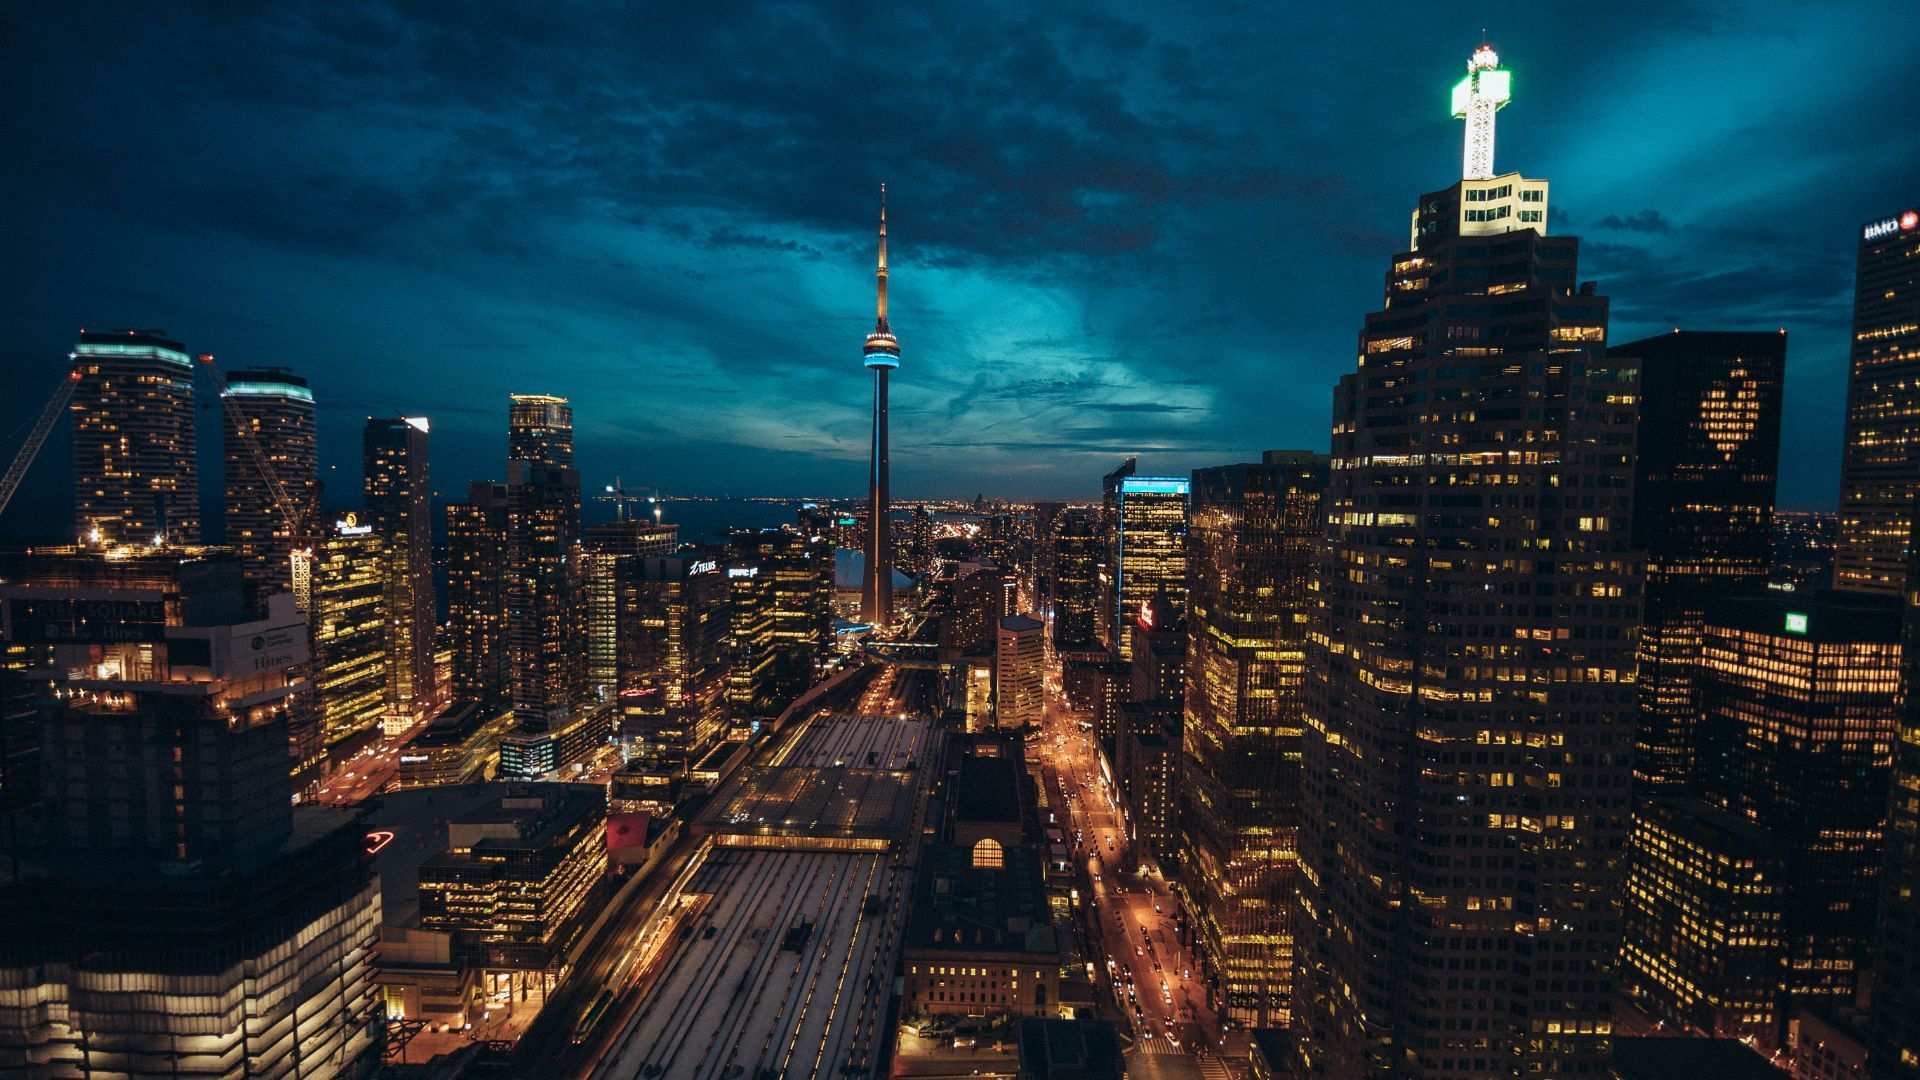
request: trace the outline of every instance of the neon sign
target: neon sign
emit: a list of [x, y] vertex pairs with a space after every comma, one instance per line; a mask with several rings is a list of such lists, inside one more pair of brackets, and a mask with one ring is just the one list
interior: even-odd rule
[[1867, 242], [1883, 239], [1897, 232], [1910, 232], [1920, 227], [1920, 210], [1910, 210], [1895, 216], [1890, 216], [1866, 225], [1863, 230], [1862, 239]]
[[1152, 630], [1154, 624], [1154, 617], [1150, 600], [1142, 600], [1138, 610], [1138, 623], [1144, 629]]
[[367, 842], [366, 853], [370, 855], [376, 854], [394, 840], [396, 834], [390, 830], [376, 830], [367, 834], [366, 838]]

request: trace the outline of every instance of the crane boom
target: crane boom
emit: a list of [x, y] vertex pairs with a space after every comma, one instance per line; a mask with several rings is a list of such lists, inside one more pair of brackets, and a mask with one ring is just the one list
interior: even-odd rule
[[69, 402], [80, 380], [81, 373], [78, 369], [72, 371], [62, 381], [46, 405], [0, 481], [0, 513], [4, 512], [32, 464], [42, 446]]

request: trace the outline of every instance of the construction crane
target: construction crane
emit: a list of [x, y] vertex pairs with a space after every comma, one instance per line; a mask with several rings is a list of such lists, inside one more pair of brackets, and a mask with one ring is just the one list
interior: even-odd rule
[[0, 514], [4, 512], [32, 464], [45, 441], [70, 401], [81, 377], [81, 370], [73, 369], [62, 381], [43, 409], [0, 482]]
[[656, 488], [648, 487], [629, 488], [624, 485], [622, 477], [616, 474], [615, 482], [604, 487], [605, 493], [595, 497], [600, 501], [613, 502], [616, 507], [616, 519], [621, 522], [627, 521], [627, 509], [629, 505], [645, 501], [651, 505], [653, 519], [657, 524], [661, 515], [660, 495]]
[[250, 423], [228, 392], [227, 380], [216, 364], [213, 354], [203, 353], [196, 356], [212, 382], [230, 425], [271, 495], [291, 543], [291, 585], [299, 610], [308, 611], [311, 598], [311, 568], [313, 551], [310, 541], [310, 505], [305, 501], [291, 498], [268, 456], [253, 433]]

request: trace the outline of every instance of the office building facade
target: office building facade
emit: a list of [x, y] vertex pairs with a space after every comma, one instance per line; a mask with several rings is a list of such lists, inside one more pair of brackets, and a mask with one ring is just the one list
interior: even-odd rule
[[1885, 834], [1884, 880], [1879, 898], [1868, 1055], [1870, 1074], [1875, 1080], [1909, 1080], [1920, 1073], [1920, 588], [1920, 576], [1911, 575], [1903, 602], [1902, 707], [1894, 750], [1895, 757]]
[[727, 650], [731, 598], [727, 577], [719, 561], [702, 553], [687, 557], [635, 557], [623, 563], [614, 576], [614, 616], [611, 627], [618, 734], [635, 756], [692, 763], [708, 752], [723, 737], [727, 715]]
[[291, 806], [287, 717], [307, 692], [307, 629], [290, 593], [250, 604], [239, 561], [216, 551], [169, 546], [144, 552], [38, 549], [20, 579], [0, 589], [9, 635], [51, 644], [61, 694], [39, 711], [42, 785], [36, 823], [12, 850], [7, 880], [0, 884], [0, 1071], [11, 1076], [231, 1076], [326, 1077], [377, 1070], [380, 1040], [371, 966], [380, 906], [363, 847], [364, 830], [351, 812]]
[[1312, 574], [1325, 528], [1321, 502], [1327, 480], [1327, 460], [1309, 453], [1269, 453], [1263, 462], [1197, 470], [1193, 473], [1184, 680], [1182, 885], [1198, 937], [1209, 994], [1222, 1017], [1239, 1027], [1284, 1027], [1288, 1019], [1293, 945], [1290, 918], [1296, 879], [1302, 694], [1306, 668], [1305, 637], [1313, 612]]
[[1702, 743], [1708, 801], [1769, 830], [1786, 853], [1788, 889], [1783, 919], [1786, 953], [1779, 985], [1783, 1016], [1804, 1005], [1851, 1003], [1870, 962], [1898, 717], [1897, 702], [1901, 657], [1898, 611], [1890, 599], [1867, 595], [1831, 594], [1826, 599], [1772, 596], [1720, 601], [1707, 610], [1701, 665]]
[[509, 404], [509, 459], [546, 467], [573, 467], [573, 412], [568, 398], [543, 394], [511, 394]]
[[1678, 1031], [1709, 1038], [1746, 1039], [1760, 1047], [1778, 1047], [1781, 1027], [1781, 978], [1788, 950], [1784, 919], [1790, 883], [1787, 853], [1773, 834], [1753, 821], [1688, 796], [1657, 795], [1636, 804], [1628, 860], [1628, 883], [1623, 902], [1622, 985], [1640, 1010]]
[[1125, 631], [1144, 606], [1162, 595], [1176, 614], [1184, 611], [1186, 599], [1186, 551], [1190, 480], [1183, 477], [1145, 477], [1129, 475], [1117, 481], [1114, 496], [1113, 545], [1106, 560], [1112, 575], [1103, 604], [1111, 606], [1112, 646], [1123, 661], [1131, 658], [1131, 635]]
[[1051, 632], [1054, 648], [1061, 652], [1088, 650], [1097, 646], [1095, 611], [1100, 599], [1098, 583], [1101, 533], [1099, 512], [1093, 508], [1073, 507], [1065, 510], [1054, 519], [1048, 561]]
[[1675, 332], [1609, 349], [1609, 355], [1639, 364], [1642, 406], [1637, 430], [1633, 523], [1634, 546], [1647, 554], [1644, 623], [1640, 639], [1639, 712], [1634, 761], [1637, 796], [1699, 792], [1694, 766], [1695, 724], [1701, 707], [1693, 683], [1699, 660], [1703, 609], [1709, 598], [1763, 589], [1770, 573], [1786, 337], [1784, 332]]
[[[507, 624], [514, 715], [522, 731], [536, 733], [568, 725], [588, 696], [583, 604], [585, 593], [581, 555], [581, 507], [579, 474], [571, 465], [571, 412], [562, 399], [538, 398], [536, 410], [525, 404], [532, 396], [515, 394], [510, 405], [510, 444], [516, 452], [537, 455], [529, 458], [510, 458], [508, 465]], [[569, 428], [564, 436], [558, 429], [563, 420]]]
[[[1302, 803], [1318, 807], [1301, 825], [1301, 925], [1296, 928], [1294, 1032], [1305, 1066], [1326, 1077], [1605, 1076], [1619, 930], [1615, 908], [1627, 831], [1640, 566], [1628, 531], [1637, 389], [1633, 368], [1605, 358], [1607, 301], [1577, 282], [1577, 240], [1546, 235], [1547, 183], [1512, 174], [1473, 176], [1423, 197], [1412, 216], [1412, 244], [1389, 267], [1383, 309], [1368, 316], [1359, 340], [1359, 368], [1335, 389], [1328, 550], [1320, 584], [1326, 616], [1309, 632]], [[1483, 45], [1463, 86], [1501, 86], [1496, 57]]]
[[1920, 490], [1920, 210], [1909, 209], [1865, 224], [1859, 236], [1834, 586], [1843, 591], [1899, 595], [1905, 583], [1915, 490]]
[[330, 748], [363, 741], [379, 731], [387, 711], [391, 636], [389, 627], [390, 559], [384, 538], [350, 513], [317, 545], [312, 569], [313, 597], [310, 611], [313, 665], [320, 716], [319, 728], [322, 744]]
[[447, 630], [452, 653], [451, 694], [457, 700], [475, 702], [490, 710], [506, 706], [510, 697], [507, 601], [508, 491], [505, 483], [472, 482], [466, 502], [446, 506], [447, 583], [449, 607]]
[[431, 490], [429, 475], [429, 420], [424, 417], [369, 417], [363, 430], [364, 518], [384, 540], [387, 560], [387, 660], [386, 725], [391, 732], [400, 732], [428, 714], [438, 702], [438, 685], [434, 667], [436, 611], [432, 566]]
[[996, 634], [996, 658], [994, 684], [996, 722], [1003, 727], [1038, 726], [1043, 721], [1045, 702], [1045, 624], [1022, 613], [1000, 619]]

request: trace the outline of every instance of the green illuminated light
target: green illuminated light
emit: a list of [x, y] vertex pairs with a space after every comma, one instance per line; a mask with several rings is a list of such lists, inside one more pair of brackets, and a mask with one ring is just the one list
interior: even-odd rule
[[1466, 114], [1472, 87], [1472, 76], [1468, 75], [1452, 88], [1452, 115], [1457, 118]]
[[1785, 628], [1786, 632], [1798, 634], [1807, 634], [1809, 626], [1809, 615], [1802, 613], [1789, 612], [1785, 616]]

